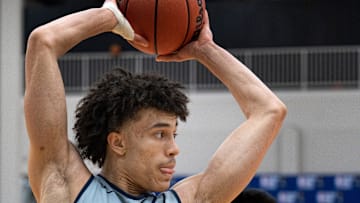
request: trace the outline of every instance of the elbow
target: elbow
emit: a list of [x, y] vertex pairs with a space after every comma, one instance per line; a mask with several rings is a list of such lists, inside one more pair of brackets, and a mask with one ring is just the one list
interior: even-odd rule
[[262, 120], [265, 119], [270, 119], [271, 121], [280, 123], [284, 120], [286, 116], [288, 111], [286, 106], [281, 100], [276, 97], [270, 99], [255, 107], [251, 113], [246, 114], [248, 119], [253, 118]]
[[279, 101], [275, 101], [268, 110], [268, 115], [271, 115], [272, 118], [277, 121], [282, 123], [285, 119], [288, 111], [286, 106], [282, 101], [278, 100]]
[[41, 26], [32, 31], [28, 39], [27, 46], [28, 51], [37, 50], [35, 51], [44, 50], [48, 51], [54, 49], [54, 41], [52, 33], [47, 30], [42, 27], [44, 26]]
[[26, 88], [30, 83], [32, 74], [34, 71], [34, 69], [42, 68], [46, 68], [47, 67], [41, 66], [39, 66], [38, 63], [46, 58], [53, 57], [57, 57], [54, 41], [54, 37], [52, 37], [53, 34], [42, 27], [39, 27], [34, 30], [31, 33], [28, 39], [27, 43], [25, 59], [25, 64]]

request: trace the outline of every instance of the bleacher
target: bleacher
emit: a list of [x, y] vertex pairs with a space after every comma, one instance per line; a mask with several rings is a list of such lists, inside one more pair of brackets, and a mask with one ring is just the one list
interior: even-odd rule
[[[247, 188], [255, 188], [264, 190], [268, 192], [277, 199], [278, 203], [358, 203], [360, 200], [360, 174], [311, 174], [291, 175], [269, 174], [258, 174], [252, 179]], [[171, 184], [174, 184], [178, 181], [186, 177], [187, 176], [176, 176]]]
[[[245, 64], [271, 88], [281, 89], [302, 90], [327, 89], [356, 89], [360, 88], [360, 50], [358, 46], [347, 46], [345, 47], [305, 47], [283, 48], [249, 49], [236, 49], [230, 50], [233, 55], [238, 58]], [[123, 67], [132, 72], [140, 73], [145, 72], [154, 72], [162, 74], [169, 78], [180, 82], [186, 86], [190, 91], [207, 90], [221, 90], [225, 87], [205, 68], [201, 64], [194, 61], [188, 61], [180, 63], [173, 62], [165, 63], [158, 63], [154, 60], [155, 56], [143, 54], [139, 52], [124, 52], [117, 57], [114, 57], [106, 53], [70, 53], [62, 57], [59, 62], [65, 85], [67, 92], [81, 92], [85, 90], [101, 75], [105, 72], [115, 67]]]

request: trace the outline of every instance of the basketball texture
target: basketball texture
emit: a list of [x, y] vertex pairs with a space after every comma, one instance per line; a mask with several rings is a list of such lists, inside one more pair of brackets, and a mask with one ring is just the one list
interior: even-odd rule
[[145, 53], [150, 54], [164, 55], [174, 52], [191, 41], [197, 38], [203, 25], [203, 17], [205, 10], [205, 0], [117, 0], [118, 6], [131, 25], [136, 33], [141, 35], [149, 41], [149, 47], [141, 47], [129, 42], [135, 48]]

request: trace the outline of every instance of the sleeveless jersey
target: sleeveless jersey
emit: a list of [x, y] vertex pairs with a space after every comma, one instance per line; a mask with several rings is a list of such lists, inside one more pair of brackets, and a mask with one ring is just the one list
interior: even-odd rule
[[91, 176], [80, 192], [78, 196], [75, 201], [75, 203], [161, 203], [181, 203], [180, 199], [177, 194], [174, 190], [169, 190], [165, 192], [159, 194], [151, 193], [144, 194], [140, 196], [133, 196], [126, 193], [100, 175], [95, 176]]

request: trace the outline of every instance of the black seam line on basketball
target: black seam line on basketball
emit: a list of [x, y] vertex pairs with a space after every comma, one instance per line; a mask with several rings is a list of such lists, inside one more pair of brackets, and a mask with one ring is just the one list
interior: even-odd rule
[[155, 0], [155, 7], [154, 22], [154, 50], [156, 54], [158, 54], [157, 39], [157, 23], [158, 7], [158, 0]]
[[125, 5], [124, 16], [126, 17], [127, 10], [128, 6], [130, 0], [127, 0]]
[[186, 0], [187, 10], [188, 17], [187, 30], [185, 36], [183, 40], [183, 42], [182, 42], [180, 47], [182, 47], [184, 45], [189, 33], [190, 25], [190, 8], [188, 0]]

